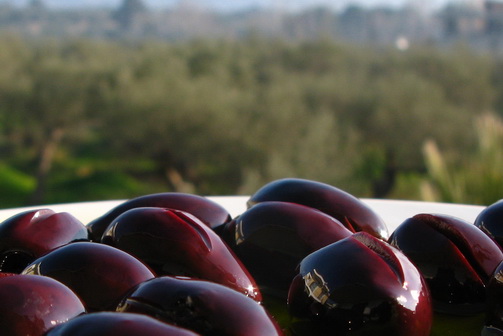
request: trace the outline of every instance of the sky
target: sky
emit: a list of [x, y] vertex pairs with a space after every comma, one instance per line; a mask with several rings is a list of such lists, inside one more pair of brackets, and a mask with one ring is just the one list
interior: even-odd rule
[[[364, 6], [381, 6], [385, 5], [394, 7], [401, 6], [408, 3], [414, 3], [431, 8], [436, 8], [441, 7], [449, 1], [470, 1], [468, 0], [142, 0], [150, 7], [168, 7], [180, 1], [185, 1], [204, 8], [208, 7], [221, 10], [234, 10], [245, 9], [254, 7], [277, 8], [282, 8], [295, 10], [316, 5], [324, 5], [336, 8], [343, 8], [350, 4], [356, 4]], [[43, 0], [46, 5], [53, 7], [81, 7], [85, 6], [106, 7], [117, 7], [123, 0]], [[0, 0], [6, 2], [13, 4], [20, 5], [26, 4], [29, 0]]]

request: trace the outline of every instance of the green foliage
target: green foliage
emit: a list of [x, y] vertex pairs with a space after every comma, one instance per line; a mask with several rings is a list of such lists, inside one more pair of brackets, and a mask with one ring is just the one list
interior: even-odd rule
[[[141, 195], [147, 192], [142, 184], [131, 176], [121, 172], [107, 171], [94, 171], [88, 174], [73, 174], [71, 175], [61, 174], [55, 177], [51, 182], [49, 195], [44, 201], [48, 203], [75, 202], [99, 200], [116, 199], [131, 198], [135, 196]], [[78, 193], [74, 192], [78, 189]]]
[[28, 41], [8, 35], [0, 36], [0, 59], [5, 66], [0, 76], [0, 143], [5, 167], [28, 175], [34, 184], [22, 192], [38, 194], [40, 202], [129, 197], [134, 194], [166, 190], [186, 191], [209, 195], [224, 194], [249, 194], [273, 179], [289, 176], [308, 178], [333, 184], [359, 196], [417, 198], [419, 194], [418, 180], [429, 172], [421, 151], [425, 142], [430, 139], [440, 146], [446, 161], [460, 162], [467, 150], [477, 148], [477, 132], [472, 126], [474, 118], [497, 107], [501, 100], [499, 62], [462, 50], [442, 51], [424, 48], [402, 52], [392, 49], [376, 49], [343, 45], [324, 39], [299, 42], [252, 37], [236, 41], [201, 40], [170, 44], [158, 41], [113, 43], [95, 40]]
[[3, 164], [0, 164], [0, 207], [5, 208], [18, 206], [26, 202], [31, 192], [33, 191], [35, 184], [34, 178]]
[[502, 198], [503, 182], [503, 146], [503, 121], [495, 115], [489, 114], [478, 118], [476, 123], [477, 139], [477, 147], [472, 151], [466, 151], [460, 160], [453, 161], [445, 157], [434, 142], [427, 142], [424, 149], [429, 175], [423, 186], [423, 198], [431, 200], [437, 200], [450, 202], [489, 205]]

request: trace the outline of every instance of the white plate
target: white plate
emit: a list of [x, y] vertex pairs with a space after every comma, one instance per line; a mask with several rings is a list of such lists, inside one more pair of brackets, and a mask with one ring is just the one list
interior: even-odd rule
[[[367, 199], [361, 199], [382, 217], [388, 228], [390, 234], [396, 227], [406, 219], [420, 213], [446, 214], [460, 218], [472, 223], [480, 212], [485, 207], [479, 206], [458, 204], [412, 201]], [[40, 208], [48, 208], [58, 212], [68, 212], [73, 215], [86, 224], [97, 217], [105, 213], [115, 206], [123, 202], [125, 200], [114, 200], [110, 201], [88, 202], [46, 205], [8, 209], [0, 210], [0, 222], [22, 211]], [[237, 216], [246, 210], [246, 202], [249, 196], [214, 196], [209, 198], [225, 207], [233, 217]]]

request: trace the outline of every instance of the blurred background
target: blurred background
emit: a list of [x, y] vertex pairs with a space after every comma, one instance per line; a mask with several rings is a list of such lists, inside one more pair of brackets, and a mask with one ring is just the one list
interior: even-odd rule
[[439, 201], [487, 205], [503, 197], [503, 2], [495, 0], [460, 0], [456, 1], [396, 0], [325, 1], [307, 0], [108, 0], [0, 0], [0, 208], [24, 205], [127, 198], [162, 191], [176, 191], [210, 195], [249, 195], [269, 181], [285, 177], [300, 177], [328, 183], [361, 197]]

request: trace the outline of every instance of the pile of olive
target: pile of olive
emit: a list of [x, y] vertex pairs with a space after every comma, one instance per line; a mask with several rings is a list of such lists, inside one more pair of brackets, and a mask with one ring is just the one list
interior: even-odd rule
[[281, 179], [265, 185], [249, 198], [246, 211], [234, 218], [221, 206], [205, 197], [181, 193], [159, 193], [128, 200], [86, 225], [68, 213], [56, 213], [48, 209], [22, 212], [0, 223], [0, 328], [5, 336], [126, 335], [240, 335], [247, 336], [398, 335], [417, 336], [440, 335], [503, 335], [503, 253], [500, 245], [503, 240], [503, 203], [496, 203], [486, 208], [473, 223], [441, 214], [422, 213], [406, 220], [390, 236], [383, 220], [361, 200], [335, 187], [315, 181], [300, 179]]

